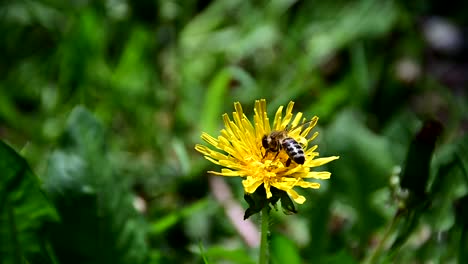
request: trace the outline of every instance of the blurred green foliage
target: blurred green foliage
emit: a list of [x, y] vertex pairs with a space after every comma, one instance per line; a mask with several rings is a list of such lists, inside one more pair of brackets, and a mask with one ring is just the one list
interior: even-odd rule
[[[466, 4], [447, 5], [436, 1], [297, 1], [289, 0], [255, 1], [225, 0], [211, 1], [139, 0], [69, 1], [47, 0], [22, 0], [0, 2], [0, 53], [0, 254], [4, 263], [254, 263], [256, 253], [228, 217], [225, 205], [212, 196], [210, 179], [204, 171], [215, 168], [192, 149], [203, 130], [215, 136], [222, 126], [221, 114], [233, 112], [233, 101], [240, 101], [250, 118], [255, 99], [267, 98], [270, 113], [291, 100], [296, 101], [295, 110], [320, 117], [317, 142], [321, 156], [339, 155], [340, 159], [325, 168], [333, 173], [318, 191], [300, 190], [308, 202], [296, 207], [298, 214], [289, 217], [273, 211], [271, 243], [271, 263], [400, 263], [433, 261], [466, 263], [468, 250], [467, 213], [468, 160], [466, 74], [468, 62], [468, 38], [461, 29], [467, 27]], [[459, 42], [452, 50], [432, 41], [430, 22], [440, 18], [450, 22]], [[417, 147], [414, 143], [426, 120], [438, 120], [445, 129], [438, 137]], [[237, 201], [246, 208], [239, 179], [226, 179]]]
[[33, 263], [48, 262], [52, 261], [47, 254], [48, 248], [47, 239], [44, 237], [45, 233], [45, 226], [49, 223], [58, 220], [55, 211], [42, 191], [39, 186], [37, 177], [32, 172], [25, 160], [18, 155], [12, 148], [0, 141], [0, 170], [2, 173], [0, 188], [0, 242], [1, 240], [0, 255], [3, 263], [23, 263], [24, 258]]

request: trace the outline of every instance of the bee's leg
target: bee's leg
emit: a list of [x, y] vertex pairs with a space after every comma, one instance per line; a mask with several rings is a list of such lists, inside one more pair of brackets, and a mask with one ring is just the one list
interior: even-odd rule
[[285, 167], [289, 167], [291, 163], [291, 160], [292, 159], [288, 158], [285, 165], [287, 166]]
[[265, 151], [265, 153], [262, 158], [263, 159], [267, 156], [268, 152], [269, 152], [267, 148]]
[[275, 160], [279, 154], [280, 151], [279, 151], [277, 152], [276, 153], [276, 154], [273, 160]]

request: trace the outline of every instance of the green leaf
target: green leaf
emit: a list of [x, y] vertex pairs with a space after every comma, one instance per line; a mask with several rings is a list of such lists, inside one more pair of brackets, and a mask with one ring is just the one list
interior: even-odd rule
[[271, 239], [271, 246], [270, 244], [271, 252], [271, 256], [272, 262], [278, 264], [283, 263], [294, 264], [298, 264], [302, 263], [298, 248], [291, 240], [284, 236], [278, 234], [274, 234]]
[[[317, 64], [324, 57], [363, 36], [369, 37], [381, 35], [389, 31], [397, 20], [397, 9], [395, 4], [390, 1], [382, 2], [373, 0], [354, 1], [346, 5], [339, 2], [324, 2], [316, 6], [314, 11], [317, 17], [314, 21], [313, 30], [314, 34], [311, 34], [307, 42], [309, 61]], [[329, 23], [332, 18], [337, 23]]]
[[90, 81], [91, 77], [98, 72], [96, 66], [104, 54], [104, 48], [106, 45], [106, 25], [103, 21], [102, 17], [96, 14], [96, 11], [90, 8], [85, 8], [78, 14], [71, 16], [68, 13], [69, 19], [70, 29], [66, 31], [64, 36], [58, 47], [57, 59], [59, 60], [59, 82], [63, 88], [61, 92], [65, 94], [85, 85]]
[[227, 263], [250, 264], [255, 263], [251, 258], [246, 250], [241, 248], [237, 249], [228, 249], [224, 247], [216, 246], [212, 246], [214, 247], [206, 248], [203, 253], [204, 257], [208, 259], [208, 263], [223, 263], [223, 261], [227, 261]]
[[45, 189], [55, 204], [62, 219], [61, 223], [51, 226], [52, 244], [57, 256], [61, 263], [144, 263], [147, 257], [148, 249], [145, 241], [146, 231], [146, 224], [141, 215], [136, 212], [131, 204], [133, 198], [129, 184], [124, 177], [113, 170], [106, 149], [104, 129], [87, 109], [76, 107], [69, 116], [67, 127], [60, 148], [54, 151], [50, 158], [44, 184]]
[[435, 148], [437, 138], [439, 137], [442, 131], [442, 125], [436, 121], [430, 120], [425, 122], [421, 129], [414, 138], [409, 147], [407, 157], [405, 163], [403, 172], [401, 176], [401, 187], [407, 189], [416, 195], [421, 197], [425, 195], [430, 173], [429, 170], [433, 152]]
[[40, 188], [38, 178], [34, 175], [26, 161], [10, 147], [2, 141], [0, 141], [0, 170], [1, 174], [0, 181], [0, 263], [21, 263], [28, 262], [32, 263], [47, 262], [52, 262], [52, 258], [47, 251], [47, 238], [44, 233], [46, 224], [57, 220], [56, 212], [49, 201]]
[[323, 156], [328, 156], [327, 153], [340, 156], [339, 162], [333, 162], [328, 165], [332, 173], [331, 191], [345, 203], [355, 209], [357, 219], [355, 228], [356, 236], [364, 242], [374, 229], [378, 228], [385, 221], [379, 209], [372, 205], [373, 193], [388, 185], [388, 179], [392, 172], [392, 168], [395, 164], [391, 155], [391, 145], [384, 137], [376, 134], [364, 125], [357, 111], [345, 110], [338, 114], [336, 118], [327, 131], [322, 134], [327, 144], [319, 145], [320, 154], [323, 145], [327, 147], [326, 152]]
[[430, 197], [427, 196], [426, 191], [430, 173], [430, 164], [437, 139], [440, 135], [442, 131], [442, 125], [436, 121], [430, 120], [425, 122], [423, 126], [414, 137], [409, 147], [401, 179], [401, 187], [410, 191], [410, 195], [406, 201], [406, 208], [401, 209], [396, 216], [400, 226], [395, 240], [392, 245], [390, 250], [393, 254], [403, 245], [418, 225], [420, 217], [427, 210], [430, 203]]
[[119, 93], [124, 93], [131, 97], [139, 96], [137, 98], [143, 98], [149, 90], [149, 82], [151, 74], [150, 69], [145, 63], [146, 56], [146, 52], [150, 35], [144, 29], [136, 27], [131, 34], [129, 41], [127, 43], [112, 77], [113, 84]]
[[324, 263], [331, 264], [356, 264], [358, 263], [353, 256], [352, 256], [344, 250], [341, 250], [336, 254], [328, 258], [326, 262]]
[[150, 226], [149, 231], [151, 235], [159, 235], [167, 230], [172, 227], [185, 217], [189, 217], [189, 216], [201, 211], [207, 210], [207, 207], [210, 205], [207, 200], [203, 199], [190, 205], [165, 216], [161, 217], [156, 221], [152, 222]]
[[457, 200], [455, 204], [456, 222], [456, 228], [460, 233], [460, 238], [458, 252], [458, 258], [459, 263], [465, 263], [468, 259], [468, 195], [466, 195], [461, 198]]

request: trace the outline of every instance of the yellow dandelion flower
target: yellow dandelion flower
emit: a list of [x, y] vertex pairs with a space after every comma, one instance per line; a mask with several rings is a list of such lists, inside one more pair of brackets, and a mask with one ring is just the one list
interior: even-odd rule
[[[225, 128], [221, 130], [221, 135], [216, 138], [202, 132], [202, 139], [218, 150], [213, 150], [206, 146], [198, 144], [194, 148], [204, 155], [207, 160], [224, 167], [221, 172], [209, 171], [209, 173], [222, 176], [238, 176], [243, 178], [242, 184], [246, 193], [253, 194], [263, 183], [266, 193], [267, 199], [272, 198], [271, 186], [284, 191], [298, 204], [304, 203], [306, 199], [295, 191], [294, 187], [310, 188], [319, 189], [320, 183], [305, 181], [309, 179], [330, 179], [331, 172], [324, 171], [311, 171], [312, 167], [317, 167], [339, 158], [338, 156], [334, 156], [322, 158], [315, 158], [320, 154], [316, 150], [318, 145], [308, 146], [317, 136], [319, 132], [311, 133], [319, 118], [315, 115], [309, 122], [302, 118], [302, 113], [298, 112], [294, 117], [292, 112], [294, 101], [289, 103], [283, 116], [283, 106], [278, 108], [271, 127], [266, 110], [266, 99], [255, 101], [253, 125], [245, 115], [239, 102], [234, 103], [235, 110], [231, 120], [227, 114], [223, 115]], [[292, 138], [301, 145], [305, 158], [304, 164], [298, 164], [291, 159], [285, 150], [271, 151], [266, 151], [262, 144], [262, 139], [265, 135], [269, 135], [274, 131], [286, 131], [288, 137]]]

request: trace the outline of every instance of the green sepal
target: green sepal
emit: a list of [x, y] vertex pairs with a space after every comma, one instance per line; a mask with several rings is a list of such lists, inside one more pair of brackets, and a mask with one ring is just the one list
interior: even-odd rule
[[298, 213], [297, 212], [297, 210], [296, 210], [293, 202], [287, 193], [287, 192], [274, 188], [274, 190], [272, 190], [273, 197], [277, 196], [280, 197], [281, 202], [281, 206], [283, 210], [284, 213], [289, 215]]
[[257, 188], [255, 192], [251, 194], [245, 193], [244, 196], [245, 201], [248, 203], [249, 207], [245, 212], [244, 216], [244, 220], [255, 214], [259, 213], [262, 209], [268, 206], [269, 209], [271, 209], [270, 205], [276, 209], [276, 203], [281, 199], [281, 206], [285, 214], [292, 214], [297, 213], [293, 202], [287, 193], [274, 187], [271, 187], [270, 190], [272, 194], [272, 197], [268, 199], [266, 197], [266, 191], [263, 185], [261, 187]]

